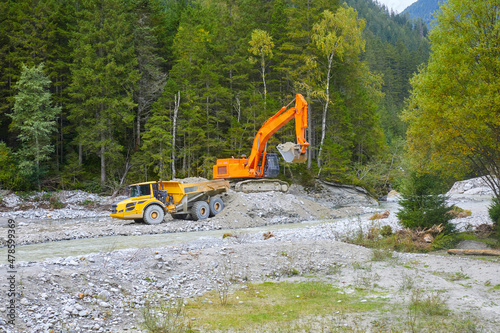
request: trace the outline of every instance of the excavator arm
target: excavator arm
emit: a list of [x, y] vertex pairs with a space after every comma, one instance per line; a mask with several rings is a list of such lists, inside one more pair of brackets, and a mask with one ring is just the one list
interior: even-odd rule
[[[309, 144], [305, 140], [305, 131], [307, 127], [307, 103], [301, 94], [297, 94], [295, 99], [286, 106], [282, 107], [276, 114], [267, 120], [259, 130], [255, 136], [250, 157], [248, 159], [248, 165], [250, 170], [257, 170], [261, 157], [265, 159], [265, 152], [267, 143], [269, 139], [274, 133], [280, 129], [292, 119], [295, 119], [295, 125], [297, 141], [296, 145], [291, 144], [290, 147], [284, 147], [285, 151], [280, 150], [280, 151], [287, 162], [302, 162], [290, 160], [287, 156], [291, 154], [296, 155], [301, 155], [305, 158], [306, 149]], [[295, 101], [295, 106], [287, 110], [285, 109]]]
[[[287, 162], [296, 163], [304, 162], [307, 158], [306, 151], [309, 145], [306, 141], [305, 137], [305, 133], [307, 126], [307, 103], [301, 94], [297, 94], [295, 99], [286, 106], [282, 107], [278, 112], [266, 121], [256, 134], [253, 144], [251, 153], [248, 159], [244, 157], [239, 159], [218, 159], [216, 164], [213, 168], [214, 179], [243, 178], [261, 178], [265, 176], [264, 171], [266, 160], [266, 146], [269, 139], [272, 135], [290, 121], [295, 118], [295, 127], [297, 140], [296, 144], [290, 142], [278, 145], [278, 149]], [[288, 109], [286, 108], [295, 101], [295, 106]]]

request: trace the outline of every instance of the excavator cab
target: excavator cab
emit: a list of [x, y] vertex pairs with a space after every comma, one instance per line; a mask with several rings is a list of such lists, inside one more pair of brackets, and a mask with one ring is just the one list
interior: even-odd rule
[[279, 158], [277, 154], [273, 153], [267, 153], [265, 158], [266, 158], [264, 170], [264, 177], [277, 177], [279, 174]]

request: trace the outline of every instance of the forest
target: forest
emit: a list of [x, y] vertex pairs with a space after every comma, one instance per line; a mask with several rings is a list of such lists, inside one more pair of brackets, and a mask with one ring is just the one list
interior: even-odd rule
[[[180, 177], [211, 177], [216, 159], [249, 154], [256, 131], [264, 122], [301, 92], [310, 105], [308, 139], [311, 145], [307, 164], [281, 165], [283, 179], [305, 183], [314, 176], [342, 183], [361, 185], [377, 193], [385, 191], [399, 171], [407, 127], [400, 116], [411, 91], [410, 79], [421, 65], [427, 62], [430, 48], [427, 27], [421, 20], [410, 20], [407, 15], [395, 15], [371, 0], [258, 0], [75, 0], [2, 0], [0, 8], [0, 189], [23, 190], [81, 189], [94, 192], [111, 191], [133, 182]], [[268, 151], [273, 151], [277, 143], [295, 140], [293, 124], [288, 124], [270, 139]]]

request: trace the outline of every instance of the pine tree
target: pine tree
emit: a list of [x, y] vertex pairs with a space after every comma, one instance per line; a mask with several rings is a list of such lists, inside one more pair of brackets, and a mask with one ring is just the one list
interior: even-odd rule
[[20, 142], [20, 148], [15, 152], [20, 161], [19, 168], [21, 174], [29, 177], [34, 175], [40, 189], [40, 185], [41, 163], [49, 159], [54, 147], [50, 139], [52, 133], [57, 129], [55, 120], [60, 112], [60, 108], [52, 106], [51, 99], [51, 95], [48, 89], [51, 82], [43, 71], [44, 65], [29, 67], [23, 66], [22, 74], [16, 86], [19, 91], [15, 96], [15, 101], [12, 114], [8, 114], [12, 119], [11, 129], [18, 134], [18, 139]]
[[77, 30], [72, 40], [74, 63], [72, 67], [72, 83], [70, 88], [73, 101], [69, 117], [72, 122], [78, 125], [76, 129], [77, 133], [76, 143], [80, 146], [80, 162], [82, 150], [97, 154], [100, 161], [100, 184], [105, 185], [109, 173], [123, 167], [127, 149], [133, 144], [133, 135], [130, 135], [133, 127], [135, 105], [132, 99], [132, 94], [135, 89], [139, 76], [133, 41], [132, 28], [130, 24], [133, 20], [127, 10], [126, 3], [120, 0], [88, 0], [83, 2], [80, 10]]
[[[138, 66], [140, 77], [136, 91], [134, 95], [137, 105], [137, 109], [135, 131], [136, 142], [135, 149], [139, 149], [140, 144], [142, 124], [147, 121], [152, 105], [162, 93], [166, 80], [166, 75], [163, 71], [165, 61], [161, 55], [161, 45], [159, 41], [158, 29], [164, 21], [159, 8], [158, 3], [144, 0], [140, 0], [135, 6], [136, 23], [134, 33], [134, 43], [137, 56]], [[159, 24], [154, 27], [154, 23]]]

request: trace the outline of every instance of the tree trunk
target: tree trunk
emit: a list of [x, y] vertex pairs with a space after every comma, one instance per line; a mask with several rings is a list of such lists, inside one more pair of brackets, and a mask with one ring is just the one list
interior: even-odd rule
[[83, 147], [81, 143], [78, 146], [78, 164], [80, 167], [83, 163]]
[[268, 109], [267, 108], [267, 88], [265, 78], [265, 61], [264, 54], [262, 54], [261, 71], [263, 83], [264, 91], [264, 110]]
[[141, 108], [142, 107], [138, 106], [137, 116], [136, 125], [136, 144], [135, 148], [136, 152], [139, 148], [140, 146], [140, 136], [141, 130], [140, 132], [141, 124], [141, 117], [142, 111], [140, 110]]
[[[312, 113], [312, 108], [311, 104], [308, 104], [308, 121], [307, 138], [308, 142], [312, 144], [312, 131], [312, 116], [311, 111]], [[307, 169], [310, 170], [311, 170], [312, 166], [312, 156], [313, 158], [312, 149], [310, 145], [309, 148], [307, 152], [308, 156]]]
[[461, 255], [481, 255], [496, 256], [500, 256], [500, 250], [488, 249], [448, 249], [447, 252], [448, 254]]
[[176, 128], [177, 118], [180, 102], [180, 90], [177, 95], [174, 95], [174, 113], [173, 118], [172, 139], [172, 160], [171, 164], [172, 172], [172, 178], [175, 178], [176, 173], [175, 166], [175, 159], [176, 157], [175, 152], [176, 132]]
[[326, 99], [323, 112], [322, 121], [322, 128], [320, 146], [317, 160], [318, 166], [318, 168], [321, 168], [321, 155], [323, 147], [325, 135], [326, 135], [326, 124], [327, 114], [329, 102], [329, 86], [331, 73], [331, 69], [333, 60], [333, 53], [331, 53], [328, 58], [328, 69], [327, 73], [326, 92]]
[[106, 176], [105, 159], [105, 148], [104, 144], [105, 140], [105, 136], [104, 133], [101, 133], [101, 146], [100, 150], [101, 166], [101, 185], [104, 185], [106, 180]]

